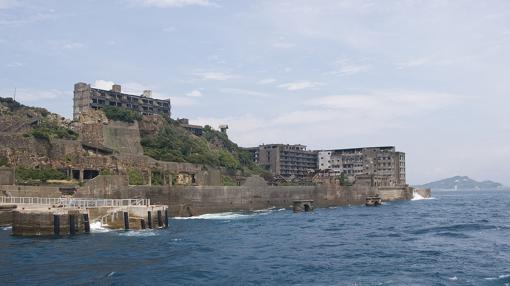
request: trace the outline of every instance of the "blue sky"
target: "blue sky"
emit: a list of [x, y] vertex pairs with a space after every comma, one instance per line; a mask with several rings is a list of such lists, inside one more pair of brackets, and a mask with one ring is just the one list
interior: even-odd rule
[[24, 104], [44, 107], [68, 117], [72, 114], [72, 84], [81, 81], [107, 88], [114, 82], [122, 85], [124, 91], [139, 94], [145, 89], [152, 89], [155, 97], [172, 99], [174, 117], [188, 117], [194, 124], [230, 124], [229, 136], [243, 147], [264, 143], [300, 143], [315, 149], [384, 145], [395, 145], [407, 154], [408, 181], [414, 184], [456, 175], [467, 175], [477, 179], [492, 179], [510, 185], [510, 126], [508, 118], [510, 102], [510, 1], [473, 1], [417, 0], [385, 1], [353, 0], [340, 1], [304, 0], [278, 1], [152, 0], [72, 1], [30, 1], [0, 0], [0, 96], [10, 96], [17, 87], [17, 98]]

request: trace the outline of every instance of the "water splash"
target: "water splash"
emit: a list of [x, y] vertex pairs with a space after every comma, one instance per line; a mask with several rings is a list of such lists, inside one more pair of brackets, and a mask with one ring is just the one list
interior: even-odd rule
[[12, 226], [7, 226], [9, 227], [5, 227], [1, 228], [3, 231], [7, 231], [12, 230]]
[[255, 215], [255, 213], [248, 214], [244, 213], [226, 212], [225, 213], [205, 214], [197, 216], [189, 217], [175, 217], [172, 219], [196, 219], [215, 220], [224, 220], [243, 219]]
[[418, 193], [417, 192], [413, 192], [413, 199], [412, 197], [411, 201], [426, 200], [431, 200], [435, 199], [434, 197], [426, 198], [422, 196]]
[[100, 222], [94, 222], [90, 224], [90, 228], [91, 232], [99, 233], [110, 232], [113, 230], [104, 227], [109, 225], [105, 224], [104, 225]]

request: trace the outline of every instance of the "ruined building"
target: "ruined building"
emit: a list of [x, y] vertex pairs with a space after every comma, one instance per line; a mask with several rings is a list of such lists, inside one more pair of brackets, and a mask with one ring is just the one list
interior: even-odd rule
[[160, 114], [170, 119], [171, 113], [171, 104], [170, 99], [163, 100], [152, 98], [152, 92], [149, 90], [145, 90], [142, 95], [133, 95], [122, 93], [120, 85], [113, 85], [111, 90], [104, 90], [93, 88], [88, 84], [80, 82], [75, 84], [74, 89], [73, 119], [78, 120], [80, 114], [91, 109], [97, 110], [106, 107], [121, 107], [142, 113], [144, 115]]
[[302, 145], [268, 144], [270, 145], [261, 145], [258, 147], [246, 148], [252, 155], [253, 160], [267, 171], [271, 172], [273, 176], [281, 176], [286, 178], [291, 177], [304, 177], [316, 170], [317, 166], [317, 152], [306, 150], [306, 146]]
[[330, 176], [339, 176], [343, 174], [351, 180], [355, 180], [356, 176], [365, 175], [373, 175], [377, 185], [384, 186], [401, 186], [406, 185], [405, 162], [405, 153], [396, 151], [395, 147], [390, 146], [386, 147], [375, 147], [329, 150], [318, 151], [318, 166], [320, 171]]

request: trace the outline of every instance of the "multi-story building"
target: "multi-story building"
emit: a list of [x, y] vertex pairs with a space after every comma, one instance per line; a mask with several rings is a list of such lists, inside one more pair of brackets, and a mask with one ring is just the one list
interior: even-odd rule
[[189, 119], [185, 118], [184, 118], [176, 120], [181, 124], [182, 127], [195, 135], [200, 137], [201, 136], [203, 135], [203, 126], [197, 125], [193, 125], [189, 123]]
[[302, 145], [269, 144], [267, 145], [261, 145], [258, 147], [250, 148], [246, 148], [247, 151], [251, 152], [253, 160], [264, 169], [270, 172], [275, 176], [281, 176], [286, 178], [293, 177], [305, 177], [311, 172], [315, 171], [317, 167], [317, 152], [306, 150], [306, 146]]
[[74, 89], [74, 96], [73, 117], [76, 121], [81, 113], [91, 109], [101, 109], [105, 107], [120, 107], [139, 112], [145, 115], [158, 114], [162, 115], [168, 118], [171, 116], [171, 104], [170, 99], [164, 100], [152, 98], [152, 92], [149, 90], [145, 90], [142, 95], [132, 95], [121, 92], [121, 85], [113, 85], [111, 90], [105, 90], [93, 88], [88, 84], [80, 82], [75, 84]]
[[376, 147], [358, 148], [331, 150], [318, 151], [318, 166], [319, 170], [326, 172], [331, 176], [339, 176], [343, 174], [353, 180], [358, 175], [374, 175], [381, 185], [397, 186], [406, 184], [405, 164], [405, 153], [396, 151], [395, 147], [389, 146], [387, 147]]

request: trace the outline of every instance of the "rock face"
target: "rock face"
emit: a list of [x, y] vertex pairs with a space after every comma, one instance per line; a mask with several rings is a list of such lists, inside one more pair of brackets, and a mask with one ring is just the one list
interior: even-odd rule
[[437, 181], [422, 185], [420, 187], [428, 188], [436, 190], [503, 190], [508, 188], [499, 183], [491, 181], [485, 181], [479, 182], [470, 178], [466, 176], [457, 176], [445, 179]]

